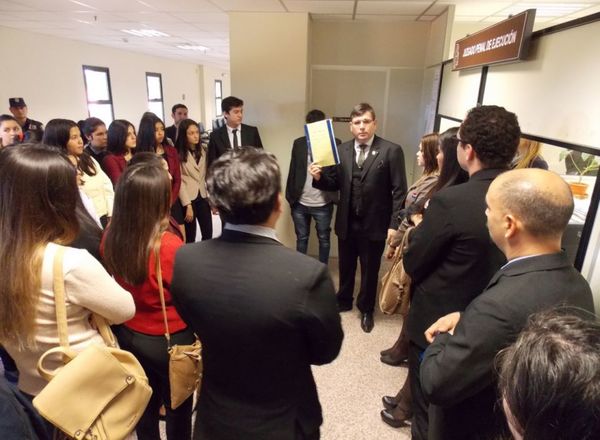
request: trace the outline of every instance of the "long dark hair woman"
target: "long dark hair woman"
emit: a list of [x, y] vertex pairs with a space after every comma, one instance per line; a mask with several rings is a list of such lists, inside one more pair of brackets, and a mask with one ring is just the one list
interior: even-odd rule
[[212, 216], [207, 197], [206, 184], [205, 180], [207, 168], [207, 153], [200, 140], [200, 132], [198, 124], [190, 119], [185, 119], [179, 123], [176, 145], [181, 166], [181, 176], [182, 182], [179, 194], [179, 200], [184, 216], [186, 236], [186, 242], [190, 243], [195, 241], [196, 233], [196, 217], [198, 220], [203, 240], [212, 239]]
[[[36, 396], [47, 383], [37, 372], [37, 361], [44, 352], [51, 348], [59, 346], [53, 285], [53, 261], [58, 250], [64, 247], [63, 272], [66, 295], [68, 335], [71, 348], [79, 352], [90, 344], [104, 344], [103, 339], [90, 323], [91, 312], [96, 313], [117, 324], [133, 317], [135, 309], [131, 295], [119, 286], [96, 259], [86, 251], [65, 246], [77, 235], [79, 226], [76, 214], [76, 206], [79, 198], [75, 170], [66, 155], [46, 146], [26, 144], [17, 148], [4, 149], [0, 155], [0, 264], [3, 269], [3, 279], [0, 285], [0, 342], [15, 360], [19, 371], [19, 388], [29, 396]], [[52, 369], [61, 365], [60, 359], [46, 365]]]
[[47, 124], [44, 131], [43, 142], [45, 144], [59, 148], [65, 153], [77, 164], [77, 168], [81, 171], [82, 188], [84, 192], [91, 200], [97, 215], [99, 218], [104, 228], [112, 214], [112, 209], [114, 194], [111, 181], [102, 170], [98, 162], [89, 155], [84, 149], [80, 129], [74, 121], [65, 119], [52, 119]]
[[185, 233], [184, 222], [184, 217], [180, 207], [176, 202], [179, 194], [181, 183], [181, 173], [178, 152], [173, 146], [169, 145], [165, 132], [165, 126], [162, 120], [152, 112], [146, 112], [142, 117], [139, 126], [136, 147], [136, 152], [152, 152], [165, 159], [168, 165], [169, 172], [172, 177], [171, 186], [171, 215], [175, 218], [181, 229], [183, 234]]
[[165, 329], [158, 285], [156, 253], [161, 268], [167, 318], [172, 344], [191, 344], [196, 339], [174, 308], [170, 292], [176, 250], [183, 245], [182, 240], [168, 230], [171, 201], [171, 186], [167, 171], [160, 165], [141, 163], [128, 166], [117, 185], [113, 220], [106, 231], [104, 239], [104, 259], [107, 269], [114, 275], [117, 282], [131, 293], [135, 302], [137, 311], [134, 317], [115, 331], [121, 347], [134, 353], [146, 371], [151, 386], [154, 391], [150, 402], [136, 429], [139, 440], [159, 439], [159, 409], [164, 403], [166, 410], [166, 422], [167, 436], [170, 440], [191, 439], [191, 421], [192, 397], [174, 410], [170, 406], [169, 367]]
[[[410, 206], [405, 213], [407, 221], [411, 224], [418, 225], [426, 211], [428, 200], [436, 193], [444, 188], [466, 182], [469, 175], [460, 167], [456, 151], [458, 143], [457, 136], [458, 126], [447, 130], [439, 136], [437, 153], [436, 158], [440, 172], [439, 177], [433, 187], [415, 203]], [[382, 420], [393, 427], [403, 426], [412, 416], [412, 398], [408, 375], [404, 384], [395, 396], [384, 396], [382, 400], [385, 409], [381, 411]], [[408, 354], [408, 338], [405, 332], [406, 319], [403, 319], [400, 335], [392, 347], [381, 352], [381, 361], [391, 365], [399, 365], [407, 360]]]
[[108, 129], [108, 142], [107, 147], [108, 153], [104, 158], [102, 162], [102, 167], [112, 182], [115, 187], [117, 182], [136, 150], [136, 144], [137, 138], [135, 128], [128, 120], [118, 119], [112, 122]]

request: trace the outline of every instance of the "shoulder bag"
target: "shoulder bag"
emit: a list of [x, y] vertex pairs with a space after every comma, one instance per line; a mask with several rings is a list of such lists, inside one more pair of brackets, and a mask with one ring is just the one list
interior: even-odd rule
[[398, 247], [391, 267], [387, 273], [381, 279], [382, 284], [380, 294], [380, 309], [385, 314], [400, 314], [403, 316], [407, 316], [410, 300], [410, 291], [411, 279], [404, 269], [403, 262], [403, 256], [408, 243], [409, 235], [414, 227], [409, 227], [404, 233], [401, 241]]
[[[55, 298], [56, 316], [60, 346], [46, 351], [40, 358], [37, 365], [39, 374], [49, 382], [33, 401], [34, 406], [42, 416], [67, 435], [73, 439], [121, 440], [128, 436], [134, 429], [149, 402], [152, 392], [143, 368], [132, 354], [116, 347], [114, 336], [104, 318], [93, 314], [99, 332], [108, 346], [93, 344], [78, 353], [69, 346], [63, 272], [63, 258], [64, 248], [59, 246], [55, 255], [53, 269], [53, 287]], [[53, 371], [44, 368], [44, 361], [51, 355], [62, 355], [64, 366]]]

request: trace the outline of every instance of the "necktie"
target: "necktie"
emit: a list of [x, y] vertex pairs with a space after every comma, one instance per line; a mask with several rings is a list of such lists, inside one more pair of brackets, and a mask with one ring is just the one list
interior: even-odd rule
[[237, 135], [238, 129], [234, 129], [232, 130], [233, 136], [233, 149], [238, 151], [239, 147]]
[[369, 145], [363, 144], [359, 144], [360, 152], [357, 160], [357, 164], [359, 168], [363, 168], [362, 167], [366, 158], [366, 150], [368, 146]]

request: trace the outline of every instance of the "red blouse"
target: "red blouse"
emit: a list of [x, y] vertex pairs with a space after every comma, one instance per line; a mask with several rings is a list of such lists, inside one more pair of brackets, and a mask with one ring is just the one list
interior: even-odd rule
[[[149, 266], [148, 277], [142, 284], [134, 286], [117, 277], [114, 278], [121, 286], [132, 294], [136, 308], [135, 316], [123, 324], [136, 332], [152, 335], [163, 335], [165, 331], [155, 266], [155, 257], [152, 251], [149, 260]], [[179, 316], [172, 302], [170, 291], [176, 252], [183, 244], [182, 240], [170, 232], [165, 232], [161, 240], [160, 257], [162, 277], [168, 323], [170, 333], [175, 333], [188, 327]]]
[[177, 151], [175, 148], [169, 145], [163, 145], [163, 149], [165, 154], [165, 160], [167, 161], [169, 173], [171, 174], [172, 178], [171, 186], [172, 188], [171, 200], [171, 204], [174, 204], [178, 197], [181, 184], [181, 176], [180, 163]]
[[112, 182], [115, 188], [119, 178], [124, 171], [127, 165], [124, 155], [109, 154], [104, 157], [101, 165], [103, 169], [108, 176]]

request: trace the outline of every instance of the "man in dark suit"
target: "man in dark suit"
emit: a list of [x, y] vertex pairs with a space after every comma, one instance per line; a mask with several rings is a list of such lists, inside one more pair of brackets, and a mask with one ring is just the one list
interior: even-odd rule
[[226, 153], [214, 163], [209, 173], [207, 184], [210, 201], [226, 220], [225, 230], [219, 238], [186, 246], [177, 253], [172, 288], [173, 300], [181, 316], [200, 338], [203, 344], [204, 373], [193, 439], [218, 440], [285, 440], [318, 439], [323, 416], [310, 366], [328, 363], [335, 359], [340, 349], [343, 336], [340, 319], [336, 306], [333, 283], [324, 264], [283, 246], [276, 238], [274, 228], [282, 207], [280, 171], [274, 156], [261, 150], [249, 148]]
[[177, 133], [178, 127], [180, 122], [188, 118], [188, 108], [183, 104], [179, 103], [172, 106], [172, 112], [171, 116], [173, 120], [173, 125], [166, 128], [165, 130], [165, 134], [172, 142], [174, 144], [176, 143]]
[[[312, 187], [312, 177], [307, 171], [310, 161], [306, 136], [294, 139], [286, 188], [286, 198], [290, 206], [297, 239], [296, 244], [297, 251], [306, 254], [309, 240], [311, 219], [314, 219], [319, 243], [319, 260], [326, 265], [329, 259], [331, 222], [334, 201], [337, 200], [337, 192], [323, 191]], [[326, 116], [322, 111], [315, 109], [307, 112], [306, 119], [307, 124], [324, 120]], [[336, 138], [336, 144], [341, 144], [340, 140]]]
[[340, 191], [340, 201], [336, 217], [335, 229], [338, 239], [340, 285], [337, 298], [339, 311], [347, 311], [352, 309], [357, 259], [361, 264], [361, 282], [357, 305], [361, 313], [361, 328], [368, 333], [373, 329], [373, 314], [376, 298], [381, 257], [387, 240], [389, 242], [398, 227], [398, 217], [407, 188], [403, 153], [400, 146], [385, 140], [375, 135], [377, 124], [374, 110], [369, 104], [361, 103], [352, 109], [350, 127], [354, 139], [339, 146], [340, 164], [322, 169], [319, 165], [314, 163], [310, 167], [310, 172], [313, 177], [313, 186], [321, 190]]
[[561, 247], [561, 238], [573, 211], [573, 198], [566, 182], [558, 174], [538, 169], [521, 169], [507, 172], [501, 175], [491, 184], [486, 197], [488, 229], [491, 237], [509, 261], [495, 274], [482, 294], [475, 298], [463, 313], [456, 312], [440, 318], [426, 332], [426, 337], [432, 343], [426, 351], [421, 366], [421, 380], [425, 396], [431, 404], [429, 413], [430, 417], [429, 439], [460, 440], [492, 439], [506, 433], [506, 423], [500, 407], [494, 368], [494, 359], [498, 352], [515, 341], [531, 314], [560, 305], [575, 306], [593, 313], [593, 302], [590, 287], [581, 274], [575, 270]]
[[211, 132], [209, 140], [207, 157], [209, 166], [219, 157], [227, 151], [232, 149], [236, 150], [240, 148], [248, 146], [258, 148], [263, 148], [259, 133], [257, 127], [242, 124], [243, 116], [243, 108], [244, 102], [240, 99], [234, 96], [230, 96], [223, 99], [221, 105], [224, 118], [226, 122], [225, 125]]
[[431, 198], [422, 223], [412, 232], [409, 246], [404, 257], [404, 268], [412, 279], [412, 295], [407, 324], [407, 333], [410, 341], [409, 352], [409, 372], [413, 402], [412, 439], [417, 440], [427, 440], [428, 404], [422, 393], [419, 375], [420, 359], [428, 344], [424, 336], [425, 330], [439, 318], [451, 312], [464, 310], [473, 299], [481, 293], [493, 275], [505, 262], [504, 256], [490, 239], [486, 226], [485, 209], [485, 195], [492, 180], [507, 169], [516, 152], [520, 136], [520, 129], [516, 116], [499, 106], [482, 106], [470, 109], [458, 132], [457, 158], [462, 168], [467, 171], [470, 177], [468, 182], [441, 190]]

